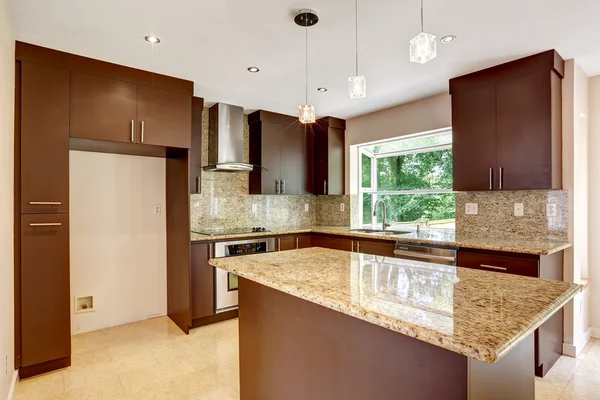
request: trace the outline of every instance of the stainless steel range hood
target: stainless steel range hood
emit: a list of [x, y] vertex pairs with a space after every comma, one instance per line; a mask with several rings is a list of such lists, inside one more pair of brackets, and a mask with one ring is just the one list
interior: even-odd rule
[[221, 172], [249, 172], [253, 170], [254, 166], [250, 164], [244, 163], [244, 128], [243, 121], [244, 115], [242, 107], [235, 106], [221, 103], [217, 103], [210, 108], [209, 113], [208, 154], [208, 165], [204, 167], [204, 171]]

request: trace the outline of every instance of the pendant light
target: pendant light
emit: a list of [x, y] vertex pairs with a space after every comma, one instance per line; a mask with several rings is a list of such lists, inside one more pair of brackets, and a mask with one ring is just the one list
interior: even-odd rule
[[355, 0], [355, 40], [356, 38], [355, 46], [356, 52], [355, 77], [348, 77], [349, 85], [349, 95], [351, 99], [357, 99], [366, 97], [366, 81], [364, 76], [359, 76], [358, 59], [358, 0]]
[[424, 33], [423, 20], [423, 0], [421, 0], [421, 33], [415, 37], [410, 42], [410, 61], [413, 62], [424, 64], [436, 57], [436, 37], [430, 34]]
[[305, 80], [305, 104], [300, 106], [299, 119], [300, 122], [306, 124], [316, 122], [316, 112], [314, 107], [308, 103], [308, 27], [313, 26], [319, 21], [318, 16], [314, 10], [306, 9], [301, 9], [295, 17], [294, 20], [297, 25], [305, 28], [305, 57], [306, 61]]

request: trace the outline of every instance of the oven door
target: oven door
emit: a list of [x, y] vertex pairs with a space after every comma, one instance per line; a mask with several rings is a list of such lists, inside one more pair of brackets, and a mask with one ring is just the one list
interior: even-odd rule
[[221, 269], [217, 268], [216, 271], [216, 312], [218, 313], [230, 310], [231, 309], [237, 308], [238, 304], [238, 286], [237, 288], [238, 279], [237, 275], [233, 274]]

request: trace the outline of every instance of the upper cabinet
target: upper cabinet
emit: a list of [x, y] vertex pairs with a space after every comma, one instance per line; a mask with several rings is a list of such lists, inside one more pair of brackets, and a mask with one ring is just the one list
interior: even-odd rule
[[291, 195], [304, 194], [313, 194], [313, 157], [314, 150], [313, 133], [307, 130], [305, 125], [300, 123], [296, 117], [262, 111], [258, 111], [249, 115], [250, 147], [250, 163], [263, 167], [250, 173], [250, 181], [249, 188], [250, 194], [287, 194]]
[[318, 120], [307, 129], [313, 129], [315, 146], [314, 182], [315, 186], [314, 193], [318, 195], [340, 195], [344, 194], [345, 177], [345, 133], [346, 125], [345, 120], [331, 117], [327, 117]]
[[450, 80], [450, 93], [452, 97], [453, 161], [454, 191], [516, 190], [527, 189], [561, 189], [561, 81], [564, 69], [564, 60], [552, 50]]
[[193, 97], [192, 102], [192, 131], [190, 157], [190, 190], [191, 194], [197, 194], [201, 193], [202, 159], [202, 143], [203, 117], [204, 99], [197, 97]]

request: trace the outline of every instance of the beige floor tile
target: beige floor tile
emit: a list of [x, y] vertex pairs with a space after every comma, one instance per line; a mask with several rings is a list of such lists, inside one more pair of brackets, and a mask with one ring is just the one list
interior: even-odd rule
[[144, 400], [182, 400], [183, 398], [172, 384], [169, 383], [167, 386], [161, 387], [153, 387], [148, 390], [127, 395], [127, 399]]
[[95, 331], [93, 332], [85, 333], [72, 336], [71, 340], [72, 348], [72, 353], [75, 354], [100, 349], [105, 347], [105, 337], [106, 335], [104, 331]]
[[163, 363], [170, 360], [176, 359], [180, 359], [188, 354], [193, 354], [199, 351], [200, 348], [195, 341], [188, 337], [177, 337], [177, 339], [158, 341], [149, 346], [149, 349], [159, 363]]
[[147, 368], [159, 364], [148, 348], [143, 348], [141, 349], [136, 349], [129, 352], [123, 352], [111, 357], [112, 359], [110, 365], [114, 373], [118, 374]]
[[[203, 398], [200, 396], [207, 396], [224, 387], [224, 386], [218, 378], [216, 373], [209, 371], [205, 371], [203, 372], [194, 372], [178, 377], [173, 380], [173, 384], [184, 399], [196, 399]], [[233, 389], [230, 385], [229, 388]]]
[[582, 350], [580, 354], [587, 354], [589, 351], [594, 345], [597, 340], [598, 339], [592, 338], [590, 338], [590, 339], [586, 344]]
[[205, 393], [197, 395], [193, 395], [187, 399], [194, 400], [239, 400], [240, 396], [239, 392], [232, 388], [223, 386], [215, 390]]
[[111, 359], [107, 347], [103, 347], [98, 349], [85, 352], [76, 353], [72, 355], [71, 368], [78, 368], [96, 365], [110, 363]]
[[66, 391], [61, 397], [57, 397], [57, 400], [122, 400], [127, 398], [118, 378], [115, 376], [97, 379], [93, 384], [88, 384], [84, 386], [74, 387]]
[[101, 364], [90, 365], [83, 367], [69, 368], [64, 371], [64, 383], [66, 392], [76, 389], [99, 385], [99, 383], [117, 379], [117, 376], [114, 372], [110, 363], [99, 363]]
[[53, 399], [63, 394], [65, 390], [63, 371], [58, 371], [19, 381], [16, 391], [15, 398], [17, 400], [40, 400]]

